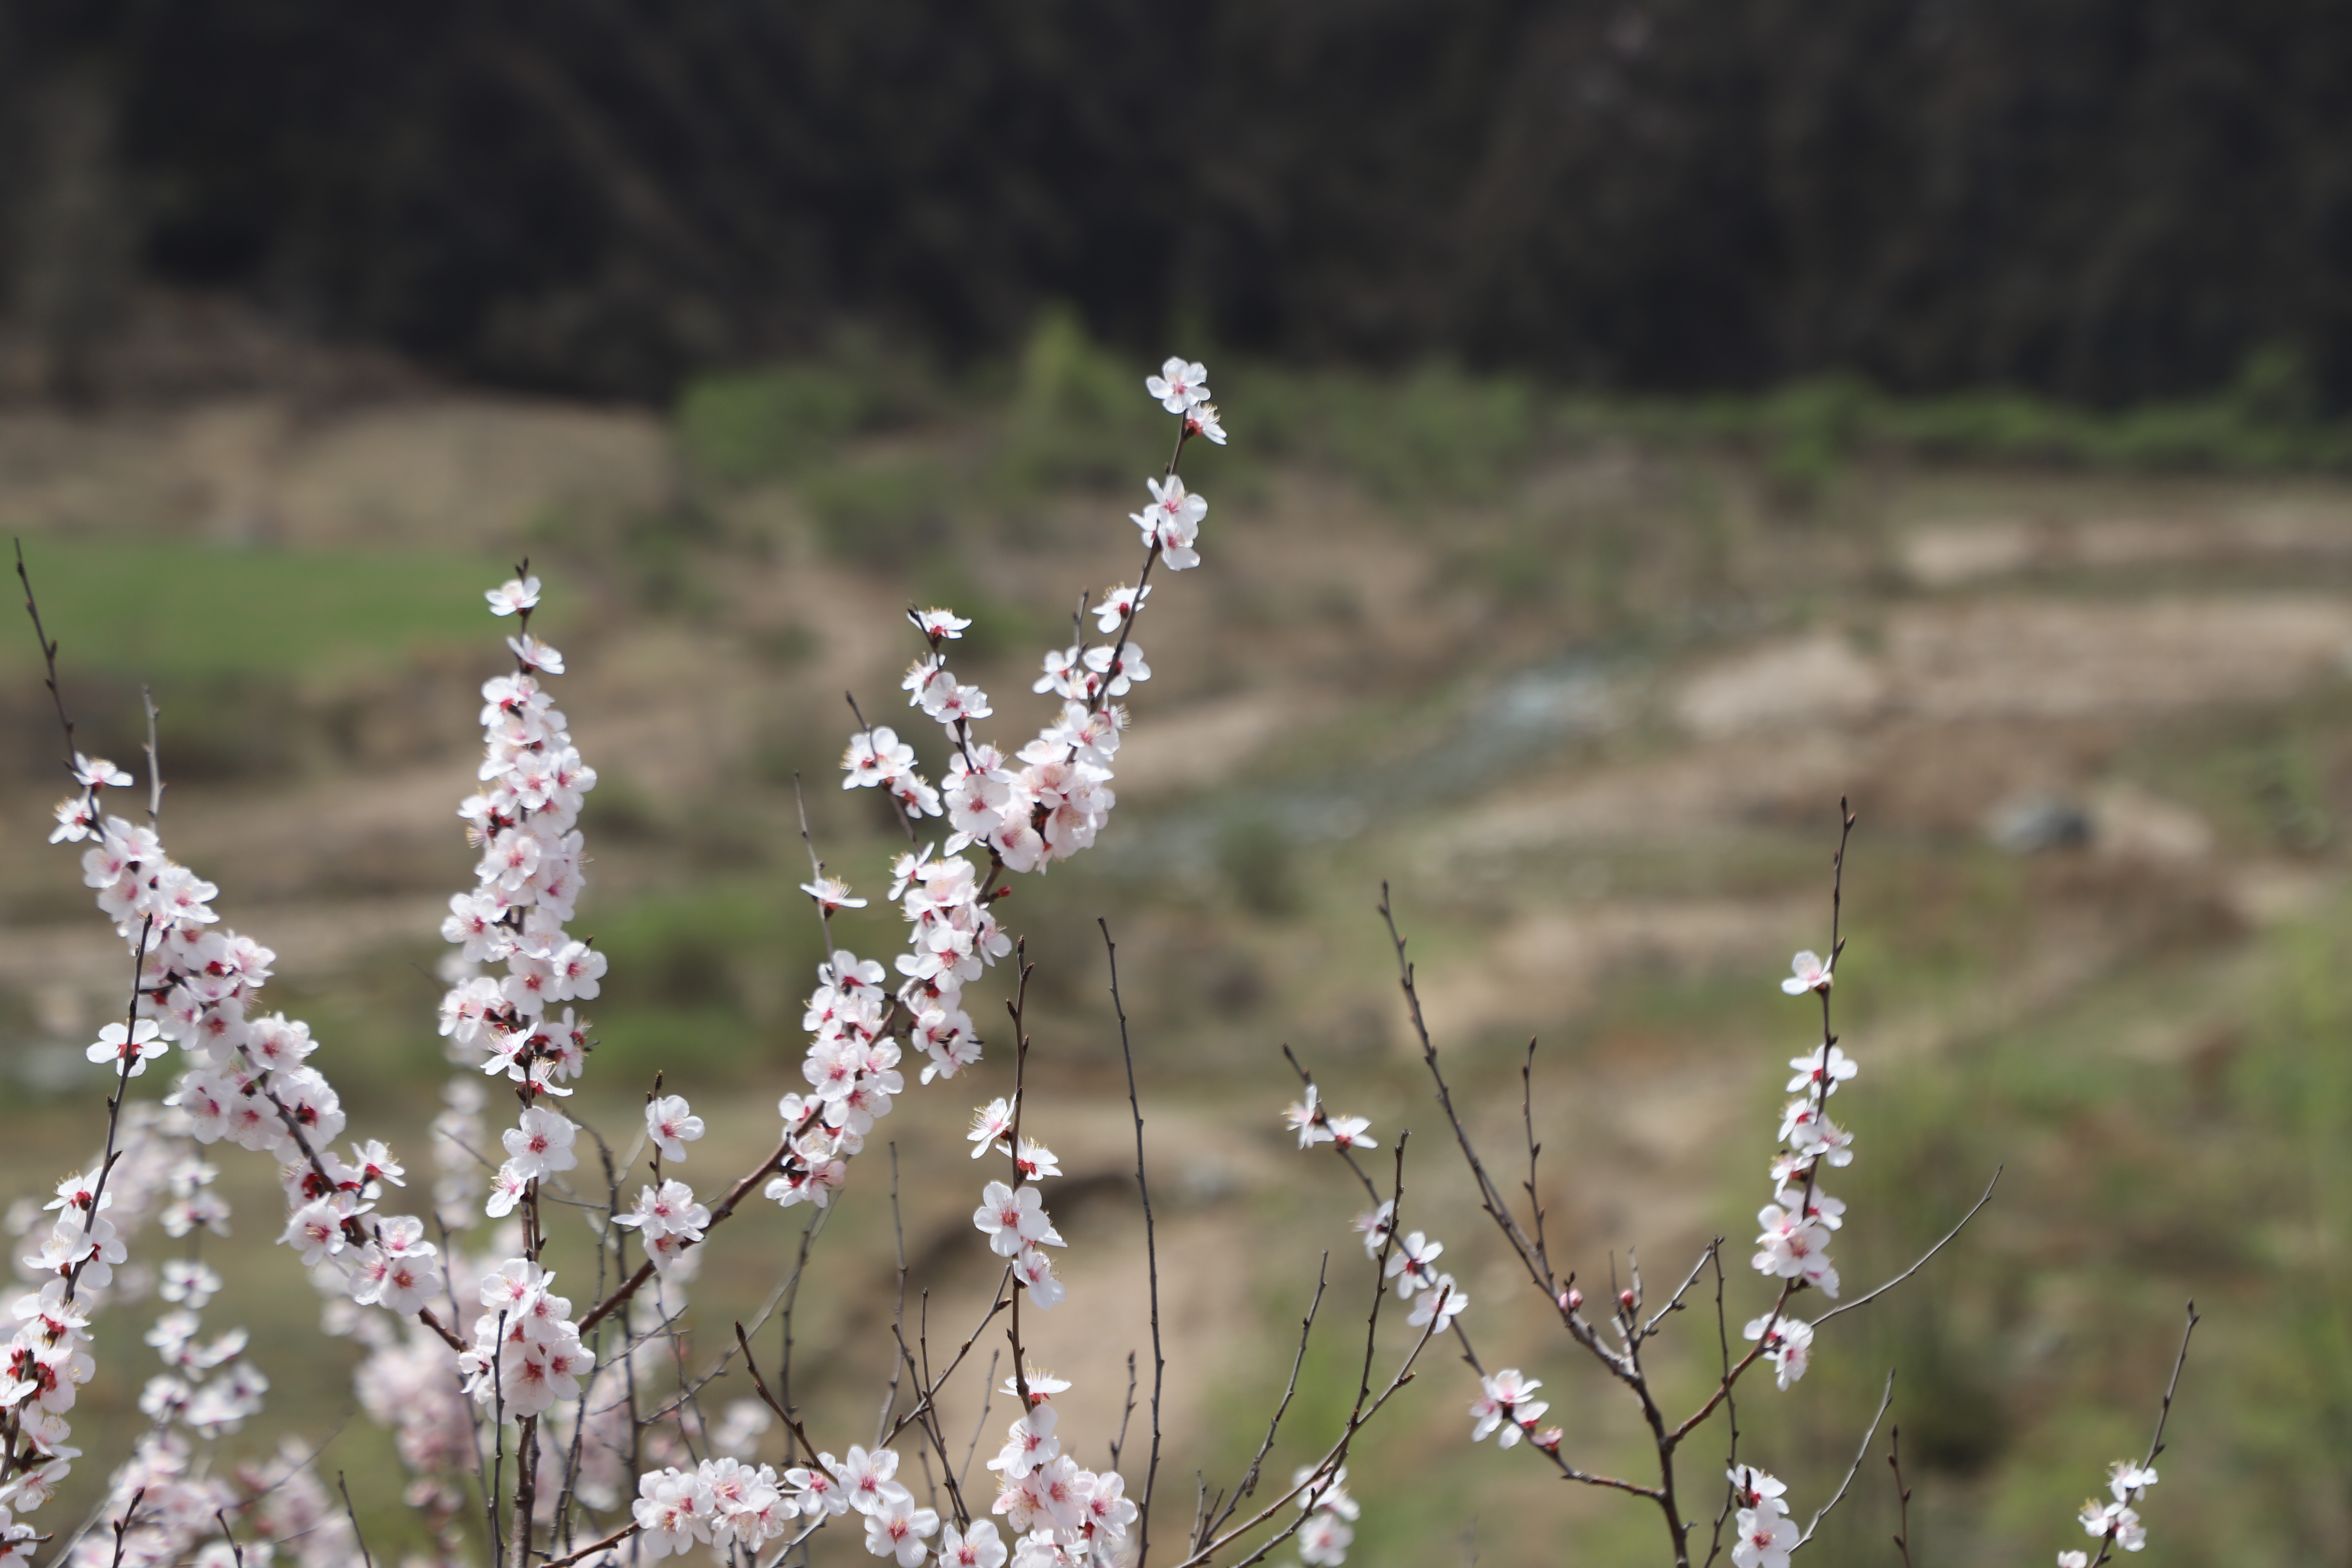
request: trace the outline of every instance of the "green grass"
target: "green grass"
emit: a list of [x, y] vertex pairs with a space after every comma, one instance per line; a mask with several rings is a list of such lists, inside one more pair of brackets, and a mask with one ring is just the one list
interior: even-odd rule
[[[185, 542], [34, 538], [24, 542], [25, 557], [50, 637], [59, 640], [61, 663], [73, 673], [190, 682], [270, 675], [297, 679], [343, 674], [431, 646], [481, 641], [492, 628], [481, 595], [510, 574], [510, 567], [485, 556], [410, 551], [381, 552], [222, 546]], [[0, 673], [19, 680], [38, 666], [39, 654], [28, 631], [0, 638]], [[567, 611], [558, 584], [541, 624], [561, 626]]]

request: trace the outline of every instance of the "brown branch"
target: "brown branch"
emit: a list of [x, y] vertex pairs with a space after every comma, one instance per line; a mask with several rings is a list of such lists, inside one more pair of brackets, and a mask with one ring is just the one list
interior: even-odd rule
[[[1137, 1182], [1144, 1216], [1154, 1373], [1150, 1401], [1151, 1439], [1147, 1472], [1138, 1511], [1139, 1544], [1134, 1568], [1146, 1568], [1150, 1546], [1149, 1521], [1161, 1446], [1161, 1405], [1165, 1364], [1161, 1335], [1155, 1226], [1145, 1163], [1144, 1122], [1140, 1113], [1128, 1021], [1119, 990], [1116, 963], [1116, 945], [1105, 920], [1097, 920], [1106, 945], [1111, 994], [1118, 1021], [1136, 1138]], [[1319, 1279], [1316, 1300], [1319, 1300], [1322, 1288]]]
[[[800, 1125], [792, 1130], [759, 1166], [738, 1181], [719, 1205], [715, 1206], [705, 1227], [705, 1236], [731, 1215], [746, 1195], [764, 1179], [779, 1171], [791, 1152], [793, 1138], [812, 1125], [821, 1114], [820, 1106], [812, 1108]], [[635, 1295], [656, 1272], [648, 1260], [589, 1311], [576, 1327], [583, 1335]]]
[[1222, 1526], [1244, 1500], [1253, 1494], [1264, 1463], [1276, 1440], [1279, 1426], [1294, 1396], [1315, 1319], [1326, 1289], [1328, 1257], [1328, 1251], [1322, 1255], [1316, 1289], [1301, 1324], [1301, 1334], [1292, 1370], [1283, 1393], [1270, 1420], [1267, 1433], [1223, 1513], [1207, 1526], [1211, 1533]]
[[1906, 1568], [1911, 1568], [1912, 1562], [1908, 1545], [1907, 1507], [1913, 1492], [1903, 1479], [1899, 1458], [1899, 1425], [1890, 1428], [1890, 1451], [1888, 1457], [1898, 1500], [1898, 1526], [1893, 1539]]
[[2005, 1167], [1997, 1167], [1982, 1195], [1951, 1229], [1902, 1272], [1863, 1296], [1823, 1313], [1812, 1321], [1815, 1328], [1843, 1313], [1865, 1306], [1909, 1279], [1958, 1234], [1990, 1201]]

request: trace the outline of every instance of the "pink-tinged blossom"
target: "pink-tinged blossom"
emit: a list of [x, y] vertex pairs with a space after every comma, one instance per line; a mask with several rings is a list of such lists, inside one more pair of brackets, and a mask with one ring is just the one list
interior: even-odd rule
[[2145, 1548], [2146, 1541], [2145, 1528], [2137, 1512], [2122, 1501], [2103, 1502], [2094, 1498], [2084, 1504], [2078, 1517], [2086, 1533], [2095, 1538], [2109, 1539], [2126, 1551], [2137, 1552]]
[[997, 1456], [987, 1463], [987, 1468], [1002, 1472], [1006, 1479], [1018, 1479], [1061, 1453], [1059, 1440], [1053, 1436], [1059, 1414], [1049, 1405], [1039, 1404], [1010, 1424], [1006, 1442]]
[[2158, 1478], [2155, 1468], [2128, 1459], [2119, 1459], [2110, 1467], [2109, 1484], [2111, 1494], [2117, 1502], [2140, 1500], [2147, 1488], [2157, 1484]]
[[201, 1310], [223, 1286], [222, 1277], [208, 1265], [194, 1259], [173, 1258], [163, 1262], [157, 1294], [165, 1301], [184, 1304], [192, 1310]]
[[[1052, 1310], [1066, 1299], [1065, 1283], [1053, 1272], [1051, 1260], [1038, 1247], [1029, 1247], [1020, 1250], [1014, 1264], [1015, 1276], [1028, 1294], [1033, 1304], [1040, 1310]], [[1050, 1234], [1045, 1239], [1046, 1245], [1060, 1245], [1058, 1237]]]
[[687, 1157], [683, 1143], [701, 1139], [705, 1130], [703, 1119], [691, 1114], [688, 1102], [683, 1096], [661, 1096], [647, 1101], [645, 1112], [648, 1136], [667, 1160], [682, 1163]]
[[1385, 1277], [1398, 1281], [1397, 1289], [1401, 1298], [1410, 1300], [1416, 1290], [1433, 1284], [1436, 1277], [1433, 1260], [1444, 1251], [1444, 1244], [1426, 1237], [1423, 1232], [1417, 1231], [1408, 1234], [1391, 1253], [1385, 1267]]
[[499, 587], [486, 592], [485, 595], [492, 614], [502, 617], [532, 609], [538, 605], [541, 593], [541, 580], [535, 575], [510, 580]]
[[1115, 1471], [1096, 1474], [1086, 1501], [1087, 1521], [1097, 1541], [1112, 1548], [1124, 1542], [1128, 1531], [1139, 1516], [1139, 1507], [1124, 1496], [1125, 1479]]
[[989, 1237], [991, 1248], [998, 1257], [1013, 1258], [1030, 1244], [1064, 1245], [1045, 1212], [1037, 1190], [1025, 1185], [1015, 1190], [1003, 1182], [990, 1182], [983, 1189], [983, 1203], [973, 1212], [974, 1226]]
[[1791, 961], [1791, 975], [1780, 983], [1784, 993], [1793, 996], [1831, 989], [1833, 978], [1831, 966], [1813, 952], [1808, 950], [1798, 952]]
[[710, 1219], [709, 1208], [696, 1201], [688, 1184], [672, 1178], [663, 1182], [658, 1189], [649, 1186], [642, 1187], [631, 1211], [613, 1216], [614, 1225], [638, 1229], [649, 1246], [655, 1237], [676, 1237], [689, 1241], [699, 1240]]
[[1143, 542], [1158, 550], [1171, 570], [1181, 571], [1197, 565], [1200, 558], [1193, 548], [1199, 526], [1208, 509], [1204, 497], [1188, 493], [1181, 478], [1171, 477], [1164, 480], [1146, 480], [1153, 499], [1151, 506], [1130, 516], [1142, 531]]
[[1102, 645], [1088, 649], [1084, 657], [1086, 667], [1097, 675], [1107, 679], [1108, 684], [1103, 689], [1110, 698], [1125, 696], [1133, 685], [1150, 680], [1150, 671], [1139, 644], [1129, 640], [1117, 649], [1117, 668], [1113, 670], [1113, 647]]
[[1854, 1078], [1858, 1071], [1857, 1064], [1838, 1047], [1818, 1047], [1809, 1055], [1790, 1059], [1793, 1075], [1785, 1088], [1788, 1093], [1834, 1094], [1839, 1085]]
[[1408, 1327], [1425, 1328], [1433, 1324], [1441, 1332], [1467, 1308], [1469, 1299], [1449, 1273], [1438, 1273], [1428, 1282], [1429, 1287], [1415, 1303], [1407, 1319]]
[[1034, 1405], [1050, 1399], [1052, 1395], [1066, 1392], [1073, 1385], [1070, 1382], [1032, 1364], [1024, 1364], [1021, 1380], [1008, 1374], [1001, 1386], [1001, 1391], [1009, 1397], [1020, 1398], [1020, 1381], [1026, 1381], [1030, 1404]]
[[584, 942], [573, 941], [556, 948], [547, 960], [551, 973], [545, 992], [545, 1001], [593, 1000], [601, 994], [601, 981], [609, 967], [606, 956]]
[[684, 1553], [692, 1546], [709, 1542], [709, 1522], [703, 1515], [708, 1500], [701, 1495], [695, 1478], [672, 1469], [645, 1474], [639, 1481], [640, 1496], [632, 1505], [632, 1517], [640, 1528], [635, 1540], [639, 1550], [655, 1558]]
[[134, 783], [131, 775], [106, 758], [89, 756], [76, 752], [73, 771], [74, 780], [87, 789], [128, 786]]
[[927, 610], [909, 610], [908, 618], [927, 639], [934, 640], [960, 638], [963, 631], [971, 626], [971, 620], [944, 608], [934, 607]]
[[508, 638], [508, 645], [520, 666], [551, 675], [561, 675], [564, 669], [564, 660], [560, 651], [534, 635], [527, 633]]
[[154, 1020], [142, 1018], [127, 1027], [119, 1022], [102, 1026], [98, 1041], [88, 1047], [85, 1055], [92, 1063], [114, 1063], [121, 1076], [135, 1077], [142, 1075], [146, 1062], [163, 1056], [168, 1048]]
[[1305, 1087], [1303, 1098], [1287, 1108], [1283, 1114], [1290, 1127], [1298, 1136], [1298, 1148], [1307, 1151], [1319, 1142], [1333, 1141], [1334, 1135], [1328, 1125], [1326, 1113], [1319, 1104], [1319, 1089], [1309, 1081]]
[[944, 1525], [936, 1556], [944, 1568], [1004, 1568], [1008, 1553], [993, 1519], [975, 1520], [968, 1530], [959, 1533], [951, 1523]]
[[850, 1507], [867, 1515], [893, 1501], [912, 1501], [908, 1489], [893, 1479], [898, 1467], [898, 1456], [887, 1447], [877, 1447], [871, 1451], [853, 1444], [841, 1462], [832, 1467]]
[[1344, 1562], [1346, 1551], [1353, 1540], [1353, 1528], [1335, 1514], [1318, 1510], [1301, 1526], [1296, 1538], [1303, 1563], [1314, 1568], [1333, 1568]]
[[1801, 1205], [1807, 1220], [1828, 1230], [1841, 1229], [1846, 1205], [1843, 1200], [1829, 1195], [1817, 1187], [1808, 1195], [1801, 1185], [1784, 1184], [1776, 1191], [1775, 1201], [1785, 1209], [1794, 1210]]
[[847, 883], [840, 878], [824, 876], [811, 883], [800, 885], [800, 890], [808, 895], [818, 904], [822, 911], [828, 915], [840, 910], [867, 907], [867, 900], [854, 896]]
[[50, 843], [79, 842], [89, 837], [98, 823], [98, 811], [88, 795], [65, 798], [58, 802], [54, 809], [57, 824], [47, 838]]
[[1501, 1449], [1514, 1446], [1525, 1432], [1532, 1431], [1549, 1404], [1532, 1398], [1533, 1391], [1541, 1386], [1540, 1381], [1525, 1377], [1517, 1368], [1506, 1368], [1482, 1380], [1483, 1396], [1473, 1404], [1469, 1411], [1475, 1421], [1473, 1441], [1479, 1441], [1499, 1429], [1502, 1434], [1497, 1445]]
[[1788, 1568], [1790, 1554], [1799, 1542], [1799, 1528], [1784, 1513], [1764, 1509], [1743, 1509], [1738, 1512], [1736, 1522], [1737, 1534], [1731, 1554], [1735, 1568]]
[[1226, 443], [1227, 436], [1221, 423], [1218, 411], [1214, 405], [1203, 402], [1196, 405], [1185, 416], [1188, 429], [1192, 433], [1203, 436], [1213, 443], [1222, 446]]
[[1160, 374], [1146, 377], [1146, 391], [1171, 413], [1185, 414], [1210, 395], [1205, 367], [1200, 362], [1189, 362], [1179, 356], [1171, 356], [1164, 362]]
[[280, 1243], [295, 1247], [305, 1267], [312, 1267], [342, 1252], [347, 1243], [343, 1226], [348, 1211], [336, 1198], [320, 1198], [300, 1207], [289, 1216]]
[[912, 748], [898, 740], [893, 728], [878, 726], [853, 736], [844, 755], [842, 765], [846, 776], [842, 786], [845, 789], [875, 786], [912, 769], [914, 758]]
[[1786, 1515], [1790, 1510], [1785, 1500], [1786, 1484], [1754, 1466], [1742, 1464], [1730, 1467], [1726, 1473], [1738, 1506]]
[[1360, 1507], [1344, 1489], [1349, 1472], [1343, 1465], [1318, 1480], [1318, 1466], [1302, 1466], [1294, 1469], [1293, 1487], [1300, 1489], [1297, 1501], [1301, 1510], [1318, 1510], [1331, 1512], [1347, 1521], [1355, 1521], [1360, 1516]]
[[975, 1145], [971, 1155], [975, 1159], [993, 1150], [1002, 1150], [1009, 1140], [1015, 1117], [1015, 1107], [1009, 1099], [999, 1098], [975, 1111], [971, 1127], [966, 1137]]
[[577, 1128], [564, 1117], [547, 1107], [532, 1106], [521, 1112], [519, 1125], [501, 1133], [509, 1156], [509, 1166], [527, 1181], [574, 1168], [578, 1161], [572, 1148]]
[[1794, 1318], [1767, 1314], [1747, 1323], [1743, 1336], [1752, 1342], [1761, 1341], [1766, 1357], [1775, 1366], [1777, 1387], [1784, 1391], [1802, 1377], [1808, 1367], [1814, 1333], [1811, 1324]]
[[1139, 589], [1121, 584], [1108, 590], [1090, 612], [1096, 616], [1098, 632], [1108, 637], [1117, 632], [1122, 624], [1138, 614], [1151, 592], [1149, 584]]
[[1377, 1258], [1393, 1232], [1393, 1199], [1381, 1203], [1374, 1209], [1359, 1215], [1353, 1223], [1353, 1228], [1363, 1235], [1367, 1257]]
[[1048, 649], [1042, 657], [1042, 674], [1033, 684], [1032, 690], [1039, 694], [1053, 693], [1071, 700], [1084, 701], [1091, 698], [1093, 683], [1085, 664], [1083, 650], [1075, 644], [1066, 648]]
[[937, 1531], [940, 1521], [934, 1510], [915, 1507], [910, 1496], [902, 1493], [887, 1500], [866, 1514], [866, 1546], [869, 1552], [878, 1557], [894, 1558], [900, 1568], [918, 1568], [929, 1553], [923, 1540]]
[[1370, 1150], [1379, 1147], [1377, 1141], [1368, 1134], [1369, 1119], [1358, 1116], [1336, 1116], [1328, 1119], [1328, 1133], [1336, 1147], [1341, 1150]]
[[1759, 1249], [1751, 1262], [1759, 1273], [1782, 1279], [1798, 1279], [1822, 1290], [1832, 1300], [1838, 1295], [1839, 1277], [1827, 1254], [1829, 1231], [1774, 1204], [1759, 1211]]

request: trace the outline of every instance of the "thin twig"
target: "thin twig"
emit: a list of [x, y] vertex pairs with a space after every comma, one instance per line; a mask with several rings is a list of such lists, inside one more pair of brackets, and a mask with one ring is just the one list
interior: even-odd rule
[[224, 1541], [227, 1543], [231, 1551], [235, 1568], [245, 1568], [241, 1546], [237, 1543], [223, 1510], [216, 1509], [215, 1519], [222, 1530]]
[[1791, 1553], [1811, 1541], [1821, 1523], [1843, 1499], [1869, 1453], [1877, 1427], [1891, 1405], [1895, 1373], [1891, 1368], [1886, 1378], [1881, 1403], [1858, 1448], [1853, 1460], [1835, 1494], [1816, 1511], [1798, 1542], [1790, 1549]]
[[[812, 865], [812, 884], [822, 887], [824, 868], [814, 848], [809, 826], [801, 777], [796, 770], [793, 777], [799, 831]], [[823, 934], [824, 951], [828, 963], [835, 950], [830, 922], [830, 910], [822, 898], [815, 898], [814, 902]]]
[[623, 1525], [598, 1541], [562, 1557], [551, 1559], [542, 1568], [567, 1568], [600, 1552], [607, 1551], [639, 1532], [641, 1526], [633, 1521]]
[[1138, 1549], [1134, 1568], [1146, 1568], [1150, 1547], [1150, 1513], [1161, 1447], [1161, 1405], [1165, 1364], [1161, 1336], [1155, 1226], [1145, 1163], [1144, 1122], [1140, 1113], [1128, 1021], [1119, 990], [1116, 963], [1116, 945], [1105, 920], [1097, 920], [1106, 945], [1111, 994], [1118, 1020], [1136, 1139], [1138, 1188], [1144, 1215], [1154, 1373], [1150, 1398], [1151, 1440], [1146, 1477], [1138, 1510]]
[[2186, 1305], [2186, 1320], [2182, 1339], [2162, 1402], [2159, 1415], [2143, 1468], [2152, 1468], [2157, 1458], [2164, 1450], [2163, 1436], [2189, 1351], [2190, 1339], [2200, 1319], [2191, 1300]]
[[1909, 1279], [1958, 1235], [1990, 1201], [2005, 1167], [1998, 1165], [1984, 1192], [1977, 1202], [1952, 1228], [1902, 1272], [1863, 1296], [1822, 1314], [1812, 1321], [1815, 1328], [1844, 1313], [1865, 1306]]
[[342, 1470], [337, 1470], [338, 1488], [345, 1503], [347, 1516], [361, 1553], [363, 1568], [373, 1568], [372, 1555], [368, 1550]]
[[1281, 1423], [1294, 1397], [1312, 1329], [1327, 1285], [1328, 1255], [1327, 1250], [1319, 1261], [1317, 1287], [1301, 1323], [1301, 1333], [1288, 1381], [1271, 1418], [1266, 1434], [1230, 1500], [1225, 1503], [1223, 1513], [1209, 1523], [1211, 1532], [1221, 1527], [1244, 1500], [1255, 1491], [1264, 1461], [1273, 1448]]
[[1907, 1507], [1912, 1495], [1911, 1489], [1904, 1481], [1899, 1460], [1899, 1425], [1890, 1428], [1890, 1449], [1888, 1460], [1892, 1471], [1898, 1501], [1898, 1526], [1893, 1539], [1906, 1568], [1911, 1568], [1911, 1558], [1908, 1547]]
[[152, 824], [159, 820], [163, 784], [160, 774], [158, 731], [159, 710], [153, 700], [151, 688], [142, 684], [141, 691], [146, 723], [146, 738], [143, 748], [147, 759], [150, 784], [149, 814]]

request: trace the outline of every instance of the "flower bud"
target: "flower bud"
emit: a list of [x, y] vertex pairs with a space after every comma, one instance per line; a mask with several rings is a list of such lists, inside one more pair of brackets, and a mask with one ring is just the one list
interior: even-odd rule
[[1630, 1313], [1634, 1308], [1636, 1300], [1634, 1292], [1630, 1289], [1624, 1289], [1619, 1293], [1618, 1301], [1622, 1310]]
[[1571, 1286], [1561, 1292], [1558, 1300], [1560, 1310], [1567, 1312], [1572, 1312], [1581, 1308], [1583, 1299], [1580, 1289]]

